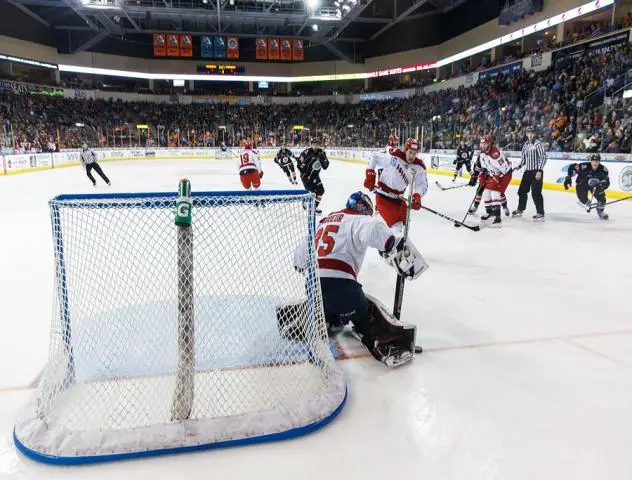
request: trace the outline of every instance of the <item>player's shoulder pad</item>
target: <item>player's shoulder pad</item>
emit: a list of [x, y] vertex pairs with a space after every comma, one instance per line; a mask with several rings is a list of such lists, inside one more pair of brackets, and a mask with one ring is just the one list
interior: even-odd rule
[[392, 149], [389, 153], [391, 157], [394, 157], [405, 161], [405, 153], [401, 150], [398, 148], [396, 149]]
[[501, 156], [501, 152], [495, 145], [491, 147], [488, 153], [489, 156], [493, 159], [497, 159]]
[[606, 166], [602, 164], [601, 166], [602, 170], [605, 174], [608, 174], [609, 173], [607, 168]]
[[425, 170], [427, 170], [426, 166], [422, 159], [418, 157], [414, 160], [413, 165], [414, 165], [422, 167]]

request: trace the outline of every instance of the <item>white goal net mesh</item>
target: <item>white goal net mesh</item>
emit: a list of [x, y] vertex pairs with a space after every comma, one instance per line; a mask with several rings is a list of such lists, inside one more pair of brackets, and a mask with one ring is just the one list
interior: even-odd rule
[[332, 419], [344, 403], [346, 388], [342, 372], [334, 361], [329, 347], [313, 251], [309, 268], [303, 274], [293, 270], [293, 251], [306, 242], [313, 246], [313, 199], [302, 192], [270, 192], [248, 195], [220, 192], [193, 195], [192, 225], [186, 229], [175, 225], [176, 195], [60, 196], [50, 202], [54, 236], [56, 284], [49, 361], [34, 397], [15, 426], [15, 440], [20, 450], [39, 460], [72, 463], [181, 450], [288, 437], [308, 432]]

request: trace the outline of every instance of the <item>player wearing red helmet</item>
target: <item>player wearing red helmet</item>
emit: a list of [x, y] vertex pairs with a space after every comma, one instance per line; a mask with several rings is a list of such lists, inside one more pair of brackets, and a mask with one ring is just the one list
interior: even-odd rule
[[263, 174], [261, 163], [258, 153], [253, 148], [253, 144], [251, 140], [244, 140], [242, 143], [242, 148], [239, 155], [239, 170], [240, 180], [244, 188], [248, 190], [251, 189], [258, 190], [261, 184], [261, 181]]
[[482, 170], [480, 174], [480, 182], [484, 189], [483, 193], [483, 197], [485, 204], [486, 214], [480, 218], [485, 221], [493, 217], [493, 226], [501, 226], [502, 222], [500, 213], [504, 198], [504, 193], [510, 182], [512, 177], [512, 165], [494, 144], [491, 135], [484, 135], [480, 141], [480, 146], [481, 152], [479, 157]]
[[[412, 208], [416, 210], [420, 210], [422, 197], [428, 190], [426, 167], [421, 159], [417, 157], [420, 147], [418, 140], [410, 138], [405, 142], [404, 149], [392, 149], [388, 155], [384, 154], [374, 155], [369, 163], [365, 176], [364, 186], [371, 191], [375, 190], [376, 196], [376, 205], [378, 211], [392, 231], [399, 233], [403, 228], [406, 218], [407, 207], [405, 201], [400, 198], [409, 185], [414, 173], [415, 177], [415, 184], [410, 187], [414, 189]], [[382, 172], [376, 184], [376, 169], [378, 165], [382, 166]]]

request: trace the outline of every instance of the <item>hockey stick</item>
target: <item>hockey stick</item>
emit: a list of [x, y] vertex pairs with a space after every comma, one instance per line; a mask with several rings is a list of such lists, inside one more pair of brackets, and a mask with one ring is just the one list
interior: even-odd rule
[[467, 186], [469, 186], [469, 184], [461, 184], [461, 185], [445, 187], [441, 185], [437, 180], [435, 183], [442, 191], [443, 191], [461, 188]]
[[[632, 196], [628, 196], [621, 199], [614, 200], [609, 202], [607, 202], [603, 205], [605, 206], [624, 201], [632, 199]], [[597, 208], [598, 204], [599, 203], [593, 204], [592, 203], [587, 211], [588, 212], [590, 212], [592, 209]]]
[[[403, 294], [405, 282], [405, 276], [398, 272], [398, 279], [397, 277], [395, 296], [393, 311], [393, 315], [399, 320], [400, 319], [403, 300]], [[405, 244], [408, 237], [410, 218], [410, 214], [412, 206], [412, 198], [414, 191], [414, 187], [415, 173], [413, 173], [409, 195], [407, 199], [400, 197], [403, 200], [407, 201], [406, 221], [404, 227], [403, 239]]]
[[461, 222], [455, 222], [454, 225], [456, 227], [460, 227], [461, 225], [465, 225], [465, 223], [464, 223], [466, 219], [469, 216], [470, 212], [470, 211], [476, 200], [477, 195], [478, 196], [476, 192], [475, 191], [475, 195], [463, 218]]
[[[472, 231], [478, 232], [480, 230], [480, 226], [477, 225], [473, 226], [468, 225], [455, 219], [444, 214], [422, 205], [421, 208], [440, 217], [450, 221], [454, 223], [454, 225], [459, 227], [462, 226]], [[468, 212], [469, 214], [469, 209]], [[467, 213], [466, 216], [467, 218]]]
[[220, 145], [220, 149], [224, 152], [228, 151], [235, 156], [239, 158], [239, 154], [234, 151], [231, 149], [227, 148], [227, 147], [223, 141]]
[[[393, 311], [393, 316], [399, 320], [401, 316], [401, 312], [403, 300], [403, 295], [406, 277], [400, 273], [398, 273]], [[413, 175], [408, 199], [402, 199], [407, 201], [406, 222], [404, 228], [404, 233], [403, 235], [404, 243], [407, 241], [409, 229], [410, 215], [412, 204], [412, 198], [414, 190], [415, 180], [415, 174], [413, 171]], [[423, 353], [423, 347], [419, 346], [415, 346], [414, 353]]]

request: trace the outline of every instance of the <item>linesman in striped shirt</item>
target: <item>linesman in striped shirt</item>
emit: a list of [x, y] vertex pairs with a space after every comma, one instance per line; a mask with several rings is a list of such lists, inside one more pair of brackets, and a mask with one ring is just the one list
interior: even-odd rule
[[527, 140], [522, 149], [522, 155], [521, 162], [517, 169], [524, 168], [524, 170], [518, 192], [519, 200], [518, 208], [512, 214], [513, 217], [521, 217], [526, 208], [529, 190], [530, 191], [536, 208], [536, 213], [533, 217], [534, 220], [544, 220], [544, 209], [542, 192], [543, 184], [543, 170], [547, 160], [544, 146], [540, 140], [536, 138], [535, 129], [531, 126], [527, 128]]

